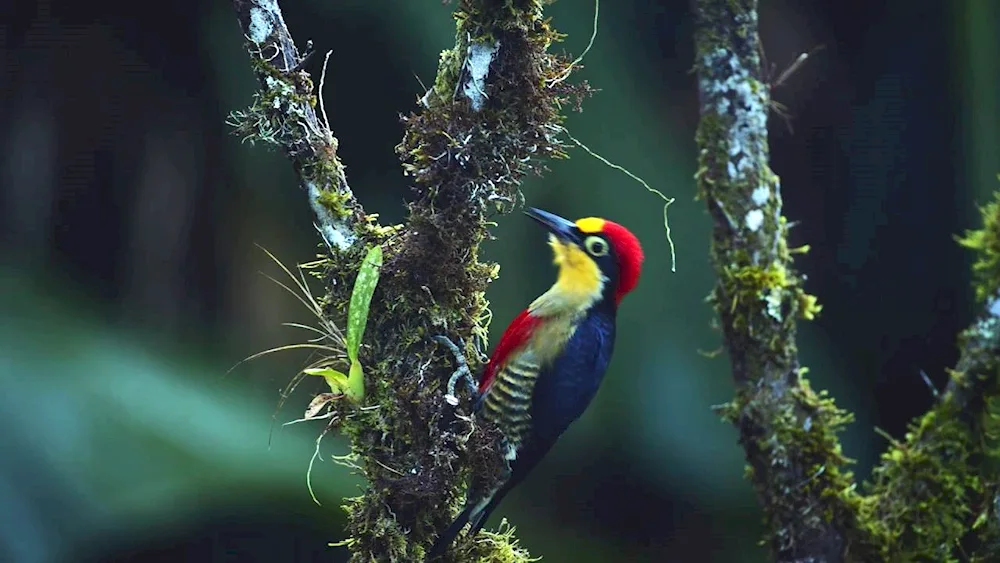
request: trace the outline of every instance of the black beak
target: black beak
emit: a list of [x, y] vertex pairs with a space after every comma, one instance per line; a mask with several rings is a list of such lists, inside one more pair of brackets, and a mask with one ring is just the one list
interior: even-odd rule
[[528, 208], [525, 210], [525, 214], [540, 223], [559, 239], [565, 242], [571, 242], [579, 244], [580, 240], [578, 227], [574, 223], [554, 214], [535, 208]]

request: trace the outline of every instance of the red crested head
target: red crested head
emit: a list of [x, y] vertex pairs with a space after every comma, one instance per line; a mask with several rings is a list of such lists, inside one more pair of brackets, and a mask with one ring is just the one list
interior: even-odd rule
[[[618, 286], [616, 294], [616, 301], [620, 302], [623, 297], [634, 289], [638, 282], [644, 257], [640, 242], [635, 235], [622, 225], [608, 220], [603, 220], [603, 225], [600, 231], [610, 243], [617, 258], [619, 273]], [[593, 219], [580, 219], [577, 223], [589, 221]]]
[[[555, 260], [560, 270], [556, 286], [557, 292], [548, 296], [558, 295], [565, 297], [564, 301], [585, 307], [589, 307], [603, 296], [613, 297], [615, 304], [620, 303], [624, 296], [634, 289], [640, 276], [644, 253], [636, 236], [620, 224], [597, 217], [588, 217], [572, 222], [551, 213], [530, 207], [525, 213], [544, 225], [550, 232], [550, 245], [553, 249]], [[605, 293], [612, 288], [614, 293]], [[609, 281], [615, 285], [608, 287]]]

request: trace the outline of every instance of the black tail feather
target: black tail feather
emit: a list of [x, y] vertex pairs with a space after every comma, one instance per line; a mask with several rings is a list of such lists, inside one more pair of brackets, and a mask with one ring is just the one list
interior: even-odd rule
[[468, 503], [452, 524], [443, 532], [439, 536], [428, 553], [427, 558], [427, 562], [432, 561], [441, 557], [461, 530], [469, 521], [475, 507], [473, 503]]
[[444, 555], [449, 546], [465, 525], [471, 521], [469, 535], [474, 536], [483, 528], [489, 517], [508, 493], [523, 480], [551, 447], [553, 441], [539, 441], [529, 444], [518, 458], [516, 463], [504, 484], [494, 492], [488, 503], [479, 510], [474, 510], [488, 497], [481, 494], [482, 488], [473, 484], [469, 491], [479, 491], [480, 494], [470, 494], [465, 507], [452, 524], [437, 539], [428, 553], [427, 562], [432, 561]]
[[511, 488], [509, 482], [496, 492], [485, 507], [471, 518], [471, 526], [468, 532], [470, 536], [474, 536], [483, 528], [492, 512], [496, 509], [500, 502]]
[[427, 560], [429, 562], [443, 556], [447, 549], [465, 525], [471, 522], [471, 526], [468, 533], [470, 537], [475, 535], [483, 528], [492, 512], [496, 509], [500, 502], [512, 487], [514, 483], [508, 482], [492, 495], [488, 503], [478, 511], [475, 510], [477, 505], [481, 505], [481, 502], [468, 501], [466, 506], [451, 525], [439, 536], [428, 553]]

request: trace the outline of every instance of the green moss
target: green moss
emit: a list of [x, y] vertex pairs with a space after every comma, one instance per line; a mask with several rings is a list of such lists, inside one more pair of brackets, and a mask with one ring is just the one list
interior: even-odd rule
[[526, 550], [518, 547], [514, 534], [515, 530], [504, 518], [496, 532], [484, 532], [478, 535], [473, 542], [466, 542], [458, 547], [455, 559], [461, 561], [474, 561], [478, 563], [526, 563], [540, 561], [541, 557], [531, 557]]
[[1000, 192], [995, 192], [991, 202], [980, 208], [980, 212], [984, 223], [984, 227], [976, 230], [968, 230], [963, 237], [957, 237], [958, 242], [963, 246], [975, 250], [977, 257], [973, 265], [974, 285], [977, 300], [984, 301], [990, 296], [996, 295], [1000, 289]]
[[[338, 192], [330, 190], [325, 190], [320, 193], [317, 201], [334, 216], [340, 218], [348, 216], [350, 212], [344, 205], [350, 201], [351, 197], [345, 193]], [[331, 179], [336, 177], [339, 172], [339, 169], [332, 167], [322, 171], [321, 174]]]
[[455, 95], [455, 86], [458, 80], [463, 59], [458, 53], [462, 50], [464, 39], [459, 36], [456, 40], [456, 48], [443, 50], [440, 55], [438, 69], [434, 85], [434, 92], [438, 100], [443, 101], [447, 101]]
[[788, 222], [781, 214], [780, 180], [768, 165], [766, 118], [770, 104], [768, 88], [761, 78], [755, 2], [744, 0], [701, 0], [698, 4], [700, 25], [696, 41], [702, 112], [696, 138], [699, 147], [698, 194], [705, 201], [714, 224], [710, 258], [720, 279], [710, 298], [718, 312], [738, 387], [735, 399], [722, 409], [723, 418], [737, 426], [747, 459], [747, 473], [763, 506], [770, 547], [779, 560], [804, 560], [810, 556], [833, 561], [841, 559], [848, 546], [871, 543], [860, 536], [849, 539], [843, 532], [851, 527], [861, 500], [837, 436], [852, 417], [824, 393], [813, 392], [798, 362], [795, 338], [797, 320], [814, 318], [822, 310], [815, 297], [804, 291], [804, 279], [793, 268], [792, 252], [787, 245]]
[[[962, 355], [956, 370], [950, 370], [948, 388], [935, 407], [912, 424], [903, 440], [894, 440], [873, 473], [873, 483], [859, 510], [858, 528], [873, 538], [874, 553], [883, 561], [987, 561], [999, 554], [1000, 521], [996, 519], [1000, 462], [997, 440], [1000, 433], [1000, 319], [988, 312], [961, 334], [958, 342]], [[994, 202], [983, 209], [984, 228], [965, 238], [985, 243], [972, 245], [980, 252], [981, 265], [994, 261], [992, 243], [1000, 233]], [[980, 289], [992, 286], [997, 282], [984, 277], [991, 267], [982, 267], [978, 271]]]
[[[561, 140], [556, 137], [563, 107], [589, 92], [588, 88], [552, 80], [569, 69], [569, 59], [545, 51], [559, 37], [542, 18], [540, 1], [459, 1], [455, 47], [442, 53], [434, 88], [418, 111], [404, 118], [405, 136], [397, 149], [415, 193], [405, 228], [382, 228], [372, 217], [355, 223], [360, 241], [344, 252], [324, 258], [323, 280], [328, 292], [323, 301], [324, 314], [342, 326], [362, 247], [381, 244], [384, 258], [359, 356], [366, 373], [365, 401], [360, 406], [341, 401], [330, 405], [331, 426], [350, 438], [352, 451], [369, 486], [362, 496], [346, 501], [348, 542], [354, 561], [421, 561], [429, 544], [450, 522], [463, 499], [463, 486], [471, 472], [481, 477], [498, 476], [503, 464], [497, 429], [478, 425], [445, 404], [443, 388], [454, 367], [451, 355], [433, 342], [432, 335], [462, 336], [470, 366], [475, 371], [485, 348], [490, 314], [485, 294], [489, 283], [498, 276], [498, 266], [477, 259], [493, 213], [509, 211], [520, 197], [519, 186], [525, 174], [542, 172], [541, 157], [563, 156]], [[484, 107], [475, 112], [459, 88], [469, 42], [496, 40], [503, 45], [490, 65]], [[525, 552], [517, 548], [510, 529], [456, 540], [455, 558], [502, 563], [529, 561]], [[318, 202], [338, 216], [343, 212], [345, 200], [337, 194], [323, 192]], [[343, 174], [335, 158], [307, 174], [327, 180]]]
[[[771, 107], [766, 84], [761, 79], [755, 0], [698, 0], [697, 64], [701, 89], [702, 116], [696, 136], [699, 148], [698, 191], [715, 223], [710, 256], [720, 279], [711, 297], [721, 321], [738, 386], [736, 398], [719, 410], [724, 418], [737, 426], [748, 460], [747, 475], [759, 493], [769, 533], [769, 542], [777, 559], [899, 563], [954, 561], [989, 557], [998, 551], [997, 490], [997, 446], [1000, 430], [997, 378], [1000, 371], [1000, 320], [989, 314], [964, 333], [961, 342], [962, 359], [941, 402], [913, 424], [904, 440], [894, 442], [873, 474], [869, 494], [858, 493], [836, 434], [852, 418], [828, 397], [813, 392], [798, 366], [795, 338], [796, 318], [812, 319], [820, 309], [815, 297], [803, 291], [803, 278], [794, 272], [776, 174], [769, 169], [766, 139], [766, 116], [757, 110]], [[975, 270], [977, 296], [984, 301], [1000, 293], [1000, 195], [982, 209], [984, 228], [967, 232], [960, 242], [978, 252]]]
[[787, 553], [816, 546], [795, 545], [796, 538], [810, 537], [808, 530], [819, 530], [829, 526], [846, 527], [853, 517], [853, 507], [861, 501], [853, 486], [853, 475], [844, 468], [852, 461], [843, 455], [837, 435], [852, 419], [852, 415], [836, 406], [833, 400], [824, 393], [815, 393], [803, 377], [783, 395], [771, 391], [742, 389], [723, 414], [740, 428], [743, 443], [748, 453], [747, 477], [753, 482], [760, 498], [765, 501], [765, 522], [771, 533], [771, 542], [776, 551]]
[[[484, 208], [469, 210], [473, 216], [483, 216], [490, 211], [509, 211], [520, 197], [519, 187], [525, 175], [543, 171], [542, 158], [564, 156], [566, 146], [558, 136], [563, 119], [561, 108], [568, 105], [575, 107], [590, 91], [586, 85], [555, 80], [566, 73], [571, 62], [567, 57], [547, 53], [548, 45], [561, 38], [542, 17], [541, 2], [463, 1], [456, 11], [456, 46], [442, 54], [432, 96], [424, 110], [404, 118], [406, 133], [397, 150], [404, 163], [404, 172], [414, 180], [418, 194], [432, 201], [423, 201], [421, 207], [446, 205], [459, 199]], [[467, 78], [464, 70], [469, 44], [499, 41], [500, 47], [491, 64], [485, 88], [485, 102], [480, 111], [473, 111], [459, 80]]]
[[883, 561], [958, 561], [955, 551], [972, 521], [970, 507], [983, 491], [983, 483], [973, 458], [978, 447], [967, 425], [960, 420], [960, 411], [950, 398], [912, 424], [904, 442], [894, 442], [882, 458], [882, 463], [874, 472], [871, 494], [862, 503], [859, 521], [875, 539], [879, 549], [878, 554]]
[[969, 532], [976, 535], [975, 545], [970, 546], [966, 551], [969, 555], [968, 560], [972, 563], [990, 563], [1000, 560], [1000, 485], [994, 481], [987, 487], [983, 494], [984, 502], [981, 502], [978, 508], [976, 518]]
[[[733, 318], [734, 328], [752, 330], [754, 325], [748, 321], [765, 314], [778, 322], [786, 322], [786, 317], [790, 314], [811, 321], [822, 309], [815, 296], [805, 293], [799, 285], [799, 280], [789, 274], [785, 266], [779, 262], [773, 262], [767, 266], [751, 265], [739, 267], [723, 266], [723, 274], [720, 279], [721, 287], [720, 295], [728, 295], [728, 307]], [[737, 310], [742, 313], [736, 316]]]
[[984, 399], [984, 405], [981, 423], [983, 447], [984, 453], [990, 466], [990, 470], [996, 472], [999, 468], [996, 463], [1000, 460], [1000, 396], [989, 396]]
[[249, 109], [231, 114], [230, 123], [246, 142], [261, 142], [272, 145], [286, 147], [299, 145], [309, 133], [300, 124], [306, 117], [306, 112], [312, 109], [316, 102], [311, 81], [307, 74], [300, 72], [285, 74], [268, 61], [259, 56], [251, 56], [252, 67], [264, 87], [254, 94], [254, 100]]
[[338, 141], [319, 120], [315, 112], [316, 101], [313, 84], [308, 74], [303, 71], [284, 72], [276, 67], [257, 50], [264, 47], [250, 45], [251, 62], [263, 88], [254, 94], [253, 103], [245, 110], [233, 112], [228, 121], [244, 142], [257, 143], [283, 148], [291, 159], [304, 184], [315, 187], [319, 194], [318, 202], [336, 218], [348, 217], [356, 206], [353, 194], [347, 189], [343, 165], [337, 156]]

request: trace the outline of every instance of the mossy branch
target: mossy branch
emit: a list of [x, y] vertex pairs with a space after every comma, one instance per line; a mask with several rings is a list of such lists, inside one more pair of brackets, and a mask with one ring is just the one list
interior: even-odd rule
[[[364, 368], [364, 389], [359, 402], [323, 399], [305, 418], [322, 419], [351, 438], [352, 454], [343, 462], [360, 470], [369, 485], [362, 496], [347, 501], [349, 546], [353, 561], [422, 562], [428, 544], [450, 523], [468, 473], [498, 474], [503, 464], [495, 428], [474, 425], [466, 406], [451, 407], [443, 395], [453, 366], [448, 351], [439, 349], [432, 337], [442, 334], [466, 343], [464, 353], [475, 367], [485, 346], [490, 315], [484, 293], [499, 267], [478, 261], [480, 244], [487, 238], [490, 216], [512, 210], [520, 197], [520, 184], [526, 174], [543, 172], [545, 158], [565, 157], [561, 109], [576, 106], [591, 91], [586, 84], [572, 84], [565, 80], [578, 63], [547, 51], [561, 37], [542, 16], [543, 0], [462, 0], [456, 4], [456, 46], [442, 53], [434, 86], [419, 99], [419, 110], [403, 118], [405, 135], [397, 150], [414, 190], [405, 225], [384, 227], [362, 212], [346, 183], [331, 132], [315, 115], [312, 83], [304, 72], [276, 0], [233, 0], [262, 89], [251, 109], [236, 116], [239, 129], [250, 138], [280, 145], [293, 162], [316, 207], [329, 214], [343, 238], [331, 241], [324, 231], [331, 253], [320, 260], [326, 293], [322, 301], [324, 321], [341, 322], [347, 318], [351, 290], [366, 248], [380, 244], [384, 257], [368, 316], [367, 330], [356, 359]], [[459, 540], [450, 556], [456, 561], [514, 562], [529, 561], [508, 527], [499, 532]], [[344, 373], [346, 357], [323, 362], [324, 367]]]
[[324, 116], [320, 119], [315, 110], [317, 100], [310, 75], [301, 68], [312, 53], [301, 56], [284, 21], [277, 0], [234, 0], [234, 5], [255, 73], [261, 85], [261, 90], [255, 94], [253, 106], [246, 110], [233, 112], [230, 122], [246, 141], [267, 143], [281, 148], [292, 162], [318, 221], [317, 226], [327, 244], [339, 250], [346, 250], [358, 240], [353, 226], [364, 219], [364, 214], [347, 182], [344, 167], [337, 154], [338, 140], [334, 137]]
[[770, 108], [769, 90], [762, 74], [756, 0], [700, 0], [698, 4], [697, 61], [701, 118], [698, 130], [699, 159], [698, 186], [714, 221], [711, 258], [720, 280], [711, 297], [721, 318], [724, 337], [738, 388], [737, 398], [726, 408], [726, 417], [737, 425], [746, 452], [751, 476], [765, 510], [773, 550], [779, 561], [794, 561], [816, 556], [820, 561], [837, 561], [848, 539], [837, 522], [850, 514], [839, 497], [828, 492], [848, 489], [851, 484], [835, 433], [850, 418], [829, 399], [815, 393], [802, 376], [795, 343], [796, 318], [817, 313], [816, 301], [802, 290], [802, 278], [794, 270], [786, 239], [787, 222], [782, 215], [779, 180], [768, 165], [767, 121]]
[[977, 298], [984, 306], [976, 321], [959, 335], [958, 343], [961, 353], [947, 386], [932, 409], [912, 424], [903, 441], [892, 441], [880, 464], [874, 471], [872, 493], [862, 505], [861, 521], [868, 524], [883, 559], [951, 561], [1000, 561], [1000, 494], [998, 476], [1000, 464], [1000, 328], [1000, 203], [999, 192], [992, 202], [981, 209], [983, 228], [966, 232], [958, 241], [978, 254], [973, 268]]
[[[916, 423], [904, 442], [894, 443], [875, 472], [870, 494], [859, 493], [836, 434], [852, 418], [829, 398], [811, 389], [798, 360], [795, 338], [797, 319], [812, 319], [820, 310], [815, 298], [802, 289], [804, 278], [794, 271], [787, 241], [787, 220], [782, 216], [779, 178], [769, 168], [767, 121], [771, 105], [770, 90], [762, 71], [756, 0], [697, 0], [697, 61], [701, 117], [697, 135], [699, 154], [698, 188], [714, 222], [711, 258], [720, 280], [712, 293], [737, 387], [736, 398], [722, 409], [725, 418], [737, 425], [748, 463], [748, 473], [763, 506], [770, 546], [777, 561], [860, 562], [956, 561], [966, 547], [978, 547], [983, 554], [996, 547], [996, 439], [998, 427], [995, 411], [1000, 350], [1000, 301], [993, 301], [979, 320], [961, 335], [962, 357], [940, 402]], [[969, 234], [965, 239], [987, 253], [977, 271], [996, 271], [999, 232], [996, 207], [985, 212], [986, 229]], [[997, 278], [982, 283], [992, 290], [979, 292], [996, 297]]]
[[[984, 311], [959, 337], [961, 355], [945, 391], [931, 410], [913, 423], [903, 442], [893, 440], [873, 474], [871, 493], [861, 505], [860, 521], [866, 525], [880, 561], [995, 561], [1000, 557], [997, 473], [998, 450], [996, 441], [1000, 420], [995, 409], [1000, 392], [998, 377], [1000, 373], [1000, 294], [994, 293]], [[1000, 232], [994, 230], [991, 236], [996, 237]]]

